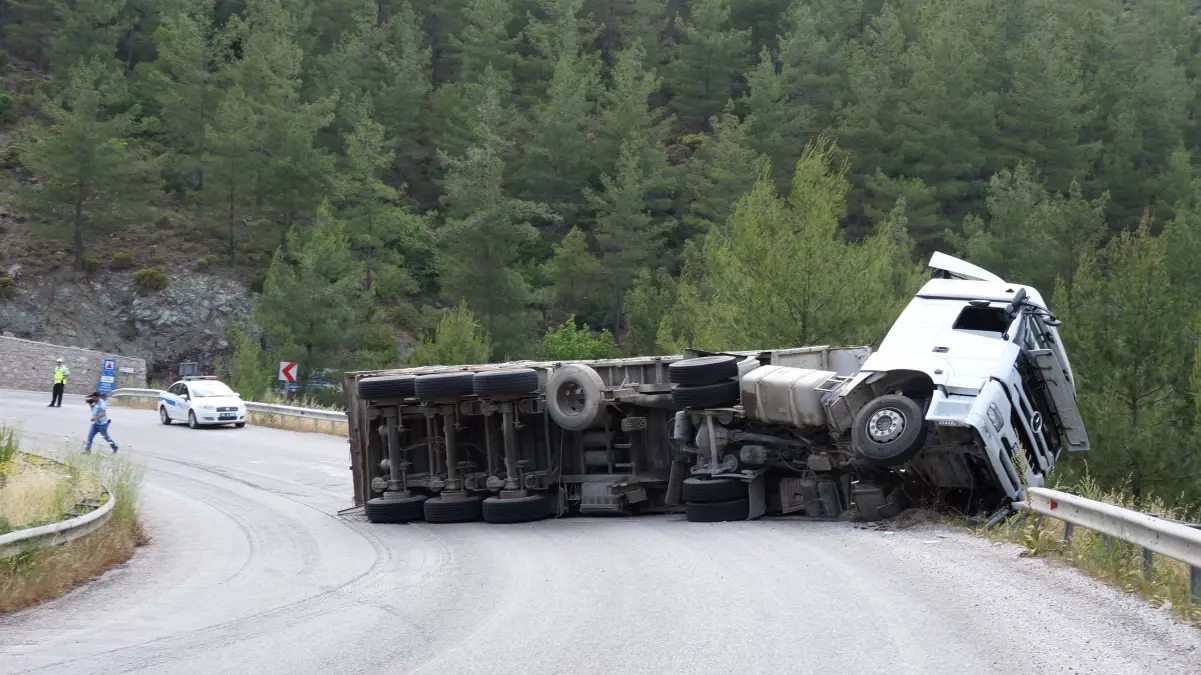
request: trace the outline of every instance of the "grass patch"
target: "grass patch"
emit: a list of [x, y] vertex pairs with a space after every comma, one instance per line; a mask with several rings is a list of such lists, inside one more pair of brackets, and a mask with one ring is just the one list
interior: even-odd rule
[[[1030, 512], [1022, 512], [990, 530], [976, 528], [976, 532], [991, 540], [1014, 543], [1025, 548], [1023, 556], [1040, 557], [1071, 566], [1124, 592], [1138, 594], [1154, 605], [1169, 609], [1180, 618], [1201, 628], [1201, 605], [1189, 605], [1189, 574], [1187, 565], [1156, 553], [1153, 557], [1153, 573], [1150, 579], [1144, 577], [1142, 548], [1079, 527], [1075, 527], [1070, 544], [1063, 544], [1065, 522]], [[1055, 484], [1054, 489], [1144, 513], [1153, 513], [1162, 518], [1190, 522], [1198, 520], [1198, 514], [1188, 510], [1169, 506], [1159, 497], [1145, 497], [1137, 504], [1131, 492], [1119, 489], [1105, 489], [1087, 475], [1074, 484]]]
[[[67, 512], [83, 501], [97, 507], [115, 496], [116, 503], [109, 521], [98, 530], [80, 539], [64, 544], [26, 552], [0, 560], [0, 613], [10, 612], [60, 596], [76, 585], [93, 578], [130, 558], [137, 547], [148, 542], [136, 510], [137, 489], [141, 473], [123, 456], [114, 456], [103, 453], [70, 455], [60, 464], [32, 455], [13, 452], [0, 479], [0, 518], [6, 519], [11, 529], [24, 529], [73, 517]], [[15, 441], [15, 434], [11, 428], [0, 427], [0, 449]], [[107, 485], [112, 495], [103, 492], [102, 485]]]

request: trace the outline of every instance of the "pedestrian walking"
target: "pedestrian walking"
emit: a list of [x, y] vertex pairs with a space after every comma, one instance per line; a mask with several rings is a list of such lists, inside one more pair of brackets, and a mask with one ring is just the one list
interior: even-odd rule
[[63, 362], [61, 357], [56, 360], [56, 366], [53, 372], [53, 382], [52, 399], [51, 404], [47, 407], [61, 407], [63, 394], [69, 373], [69, 369]]
[[94, 437], [99, 433], [110, 445], [114, 454], [118, 451], [118, 446], [111, 438], [108, 432], [108, 428], [111, 421], [107, 414], [107, 403], [97, 390], [87, 397], [87, 401], [91, 407], [91, 425], [86, 443], [85, 452], [90, 453]]

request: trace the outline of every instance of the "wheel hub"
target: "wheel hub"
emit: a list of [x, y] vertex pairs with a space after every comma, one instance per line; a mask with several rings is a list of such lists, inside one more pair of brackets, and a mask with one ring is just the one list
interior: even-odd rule
[[879, 443], [886, 443], [894, 441], [901, 436], [905, 428], [904, 416], [898, 410], [887, 408], [876, 412], [868, 419], [867, 428], [870, 438]]

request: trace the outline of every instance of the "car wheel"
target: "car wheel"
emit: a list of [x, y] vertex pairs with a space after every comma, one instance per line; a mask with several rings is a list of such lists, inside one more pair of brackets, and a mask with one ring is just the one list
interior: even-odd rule
[[165, 407], [166, 406], [160, 406], [159, 410], [161, 423], [164, 425], [171, 425], [172, 421]]
[[193, 411], [189, 411], [188, 420], [188, 424], [190, 428], [194, 429], [198, 429], [199, 425]]
[[246, 423], [244, 422], [238, 422], [233, 425], [237, 428], [241, 428], [245, 427]]

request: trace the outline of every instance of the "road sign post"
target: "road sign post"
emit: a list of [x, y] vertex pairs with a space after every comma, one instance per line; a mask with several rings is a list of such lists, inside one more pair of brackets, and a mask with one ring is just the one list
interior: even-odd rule
[[116, 379], [115, 375], [116, 367], [116, 361], [113, 359], [105, 359], [102, 363], [102, 373], [96, 390], [103, 394], [111, 393], [116, 387]]
[[279, 380], [293, 385], [296, 381], [295, 377], [297, 364], [294, 362], [280, 362], [279, 373]]

